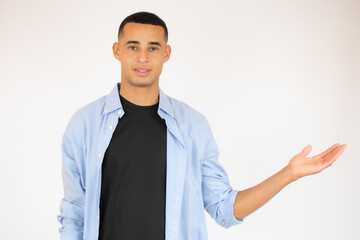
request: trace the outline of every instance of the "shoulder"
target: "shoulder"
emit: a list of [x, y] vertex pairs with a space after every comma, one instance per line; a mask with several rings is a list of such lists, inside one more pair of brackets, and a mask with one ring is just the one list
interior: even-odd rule
[[168, 97], [174, 111], [174, 113], [176, 116], [176, 118], [179, 118], [183, 120], [188, 119], [194, 121], [206, 121], [206, 117], [200, 112], [192, 107], [188, 104], [182, 101], [172, 97]]
[[169, 96], [169, 100], [172, 106], [174, 113], [176, 121], [180, 129], [184, 132], [193, 132], [193, 134], [198, 134], [202, 133], [202, 134], [206, 135], [207, 132], [209, 132], [210, 128], [208, 121], [205, 115], [204, 115], [200, 112], [192, 107], [188, 104], [180, 100], [170, 97]]
[[207, 119], [204, 115], [192, 107], [185, 103], [181, 101], [170, 97], [169, 100], [172, 106], [174, 113], [176, 122], [179, 128], [183, 138], [187, 146], [189, 147], [191, 146], [197, 149], [196, 151], [202, 156], [216, 154], [218, 151], [216, 143], [212, 133], [211, 128]]
[[85, 130], [87, 128], [93, 124], [94, 122], [101, 121], [102, 113], [104, 108], [106, 97], [107, 96], [103, 96], [87, 104], [76, 111], [72, 116], [68, 124], [66, 131], [69, 132], [69, 131], [73, 133]]

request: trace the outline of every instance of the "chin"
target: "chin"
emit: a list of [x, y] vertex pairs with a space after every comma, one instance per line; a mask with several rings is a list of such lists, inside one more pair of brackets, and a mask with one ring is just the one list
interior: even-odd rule
[[132, 85], [139, 87], [148, 87], [153, 85], [157, 82], [156, 81], [148, 80], [142, 79], [144, 80], [139, 80], [133, 81], [133, 84]]

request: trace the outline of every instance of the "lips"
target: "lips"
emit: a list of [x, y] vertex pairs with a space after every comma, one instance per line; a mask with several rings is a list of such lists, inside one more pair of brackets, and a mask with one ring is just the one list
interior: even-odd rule
[[151, 69], [149, 68], [134, 68], [135, 73], [139, 76], [143, 77], [148, 75], [150, 73]]

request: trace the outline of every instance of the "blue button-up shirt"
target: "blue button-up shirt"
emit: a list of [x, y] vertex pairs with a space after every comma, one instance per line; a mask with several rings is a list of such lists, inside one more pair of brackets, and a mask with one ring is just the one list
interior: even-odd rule
[[[226, 172], [218, 161], [218, 149], [207, 120], [204, 116], [184, 103], [166, 95], [159, 88], [159, 100], [158, 115], [165, 120], [167, 128], [167, 155], [165, 236], [166, 240], [203, 240], [207, 238], [205, 215], [204, 208], [218, 224], [226, 228], [244, 221], [238, 220], [234, 217], [233, 206], [238, 191], [231, 188]], [[70, 121], [64, 133], [62, 144], [62, 172], [64, 188], [64, 197], [61, 202], [59, 221], [62, 225], [59, 230], [63, 240], [97, 240], [99, 228], [99, 210], [101, 183], [101, 169], [103, 158], [119, 119], [125, 114], [120, 101], [118, 89], [121, 83], [118, 83], [109, 94], [87, 105], [76, 112]]]

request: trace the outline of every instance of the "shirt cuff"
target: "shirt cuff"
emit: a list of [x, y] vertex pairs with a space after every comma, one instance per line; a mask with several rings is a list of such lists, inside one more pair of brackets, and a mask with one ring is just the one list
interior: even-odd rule
[[225, 212], [225, 216], [227, 216], [227, 219], [225, 228], [228, 228], [235, 225], [239, 224], [243, 222], [245, 218], [244, 218], [240, 220], [236, 219], [235, 215], [234, 214], [234, 203], [237, 195], [239, 191], [235, 190], [231, 190], [227, 199], [228, 199], [228, 203], [223, 207], [225, 207], [224, 212]]

